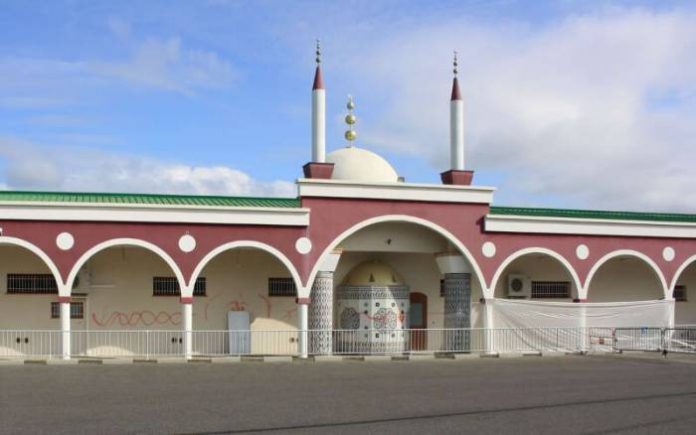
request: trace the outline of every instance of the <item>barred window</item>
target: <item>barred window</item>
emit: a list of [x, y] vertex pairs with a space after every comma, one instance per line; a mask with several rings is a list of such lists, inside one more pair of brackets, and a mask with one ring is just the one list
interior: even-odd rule
[[296, 287], [293, 278], [268, 278], [268, 297], [296, 297]]
[[[180, 287], [178, 281], [175, 277], [153, 277], [153, 296], [180, 296]], [[206, 277], [198, 277], [194, 286], [193, 296], [206, 296]]]
[[554, 281], [532, 281], [531, 288], [531, 299], [562, 299], [571, 297], [571, 287], [570, 282]]
[[682, 285], [677, 285], [676, 287], [675, 285], [673, 296], [676, 302], [687, 302], [687, 291], [686, 286]]
[[58, 292], [57, 285], [54, 277], [50, 274], [7, 274], [7, 294], [57, 294]]
[[[70, 315], [71, 319], [84, 319], [84, 306], [83, 302], [70, 302]], [[54, 319], [60, 318], [60, 302], [51, 302], [51, 318]]]

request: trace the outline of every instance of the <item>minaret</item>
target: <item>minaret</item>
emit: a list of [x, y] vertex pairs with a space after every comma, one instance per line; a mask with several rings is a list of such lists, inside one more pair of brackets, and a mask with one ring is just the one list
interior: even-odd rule
[[321, 68], [321, 49], [319, 39], [316, 42], [316, 66], [312, 91], [312, 115], [311, 124], [312, 150], [311, 161], [303, 166], [303, 171], [306, 178], [330, 179], [332, 175], [334, 165], [326, 162], [326, 98]]
[[444, 184], [460, 185], [470, 185], [473, 177], [473, 171], [465, 170], [464, 145], [464, 106], [459, 86], [458, 77], [458, 65], [457, 54], [455, 50], [453, 64], [453, 80], [450, 104], [450, 170], [441, 173], [441, 179]]
[[450, 169], [460, 171], [464, 171], [464, 106], [459, 87], [458, 78], [458, 67], [457, 54], [455, 51], [453, 65], [453, 81], [450, 105], [450, 146], [451, 150]]
[[325, 98], [326, 98], [321, 69], [321, 52], [319, 39], [316, 43], [316, 67], [312, 91], [312, 162], [319, 163], [325, 163], [326, 136], [325, 129], [325, 113], [326, 109]]

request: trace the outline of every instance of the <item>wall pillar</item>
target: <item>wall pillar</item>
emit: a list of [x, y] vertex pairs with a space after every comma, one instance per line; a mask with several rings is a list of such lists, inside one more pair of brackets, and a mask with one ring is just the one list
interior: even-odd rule
[[308, 307], [310, 302], [310, 298], [297, 298], [297, 310], [298, 332], [298, 356], [303, 359], [308, 358]]
[[69, 360], [71, 356], [71, 298], [68, 296], [59, 296], [58, 300], [60, 309], [61, 339], [61, 357], [65, 360]]
[[464, 352], [470, 350], [471, 306], [471, 277], [470, 268], [465, 258], [461, 254], [445, 253], [437, 256], [436, 260], [439, 268], [444, 277], [444, 310], [445, 314], [444, 323], [444, 328], [452, 331], [446, 331], [445, 344], [446, 350]]
[[193, 297], [181, 297], [180, 301], [181, 305], [181, 322], [183, 341], [183, 355], [186, 359], [190, 359], [192, 356], [192, 340], [193, 336], [192, 332], [193, 328], [193, 320], [192, 313]]
[[333, 349], [332, 336], [334, 313], [334, 284], [333, 279], [335, 270], [338, 264], [342, 250], [333, 250], [322, 263], [313, 283], [311, 291], [308, 319], [310, 333], [309, 342], [309, 353], [323, 355], [331, 354]]

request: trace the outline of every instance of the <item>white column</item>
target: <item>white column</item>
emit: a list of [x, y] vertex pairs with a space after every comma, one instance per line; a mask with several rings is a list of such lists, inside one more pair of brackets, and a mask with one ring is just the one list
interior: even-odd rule
[[[312, 162], [319, 163], [325, 163], [325, 89], [313, 89], [312, 94]], [[319, 69], [316, 74], [320, 74]]]
[[308, 357], [308, 306], [310, 302], [309, 298], [297, 298], [297, 303], [298, 336], [298, 357], [305, 359]]
[[311, 331], [310, 336], [310, 352], [313, 354], [330, 354], [333, 350], [333, 342], [332, 338], [333, 334], [334, 304], [334, 286], [333, 277], [343, 250], [337, 249], [328, 254], [322, 262], [312, 285], [308, 318], [308, 324]]
[[62, 359], [69, 360], [71, 356], [71, 310], [70, 297], [63, 297], [59, 297], [60, 313], [61, 335], [61, 343]]
[[484, 301], [484, 308], [485, 312], [484, 319], [485, 346], [485, 353], [490, 354], [495, 353], [495, 340], [494, 333], [495, 335], [494, 322], [494, 316], [493, 314], [494, 310], [493, 306], [494, 302], [494, 298], [485, 298]]
[[450, 103], [450, 135], [451, 157], [451, 169], [456, 170], [464, 170], [464, 109], [463, 100], [459, 99], [453, 99]]
[[587, 307], [585, 302], [580, 302], [579, 309], [579, 326], [581, 330], [580, 351], [585, 352], [589, 351], [589, 331], [587, 325]]
[[193, 324], [192, 313], [193, 297], [181, 297], [181, 309], [183, 344], [183, 351], [185, 359], [190, 359], [192, 355], [192, 336]]
[[467, 260], [459, 253], [443, 253], [436, 256], [438, 267], [444, 278], [444, 309], [445, 315], [444, 328], [453, 330], [447, 332], [444, 350], [465, 352], [470, 350], [470, 333], [471, 323], [470, 319], [471, 305], [471, 289], [470, 285], [471, 269]]

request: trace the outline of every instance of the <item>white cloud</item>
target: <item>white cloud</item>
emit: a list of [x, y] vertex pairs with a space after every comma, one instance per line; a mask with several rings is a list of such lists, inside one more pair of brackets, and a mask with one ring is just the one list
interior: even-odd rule
[[282, 181], [260, 181], [254, 179], [244, 172], [224, 166], [193, 166], [145, 157], [71, 147], [42, 146], [11, 138], [0, 138], [0, 159], [4, 160], [4, 169], [0, 183], [10, 189], [39, 190], [126, 192], [247, 196], [296, 196], [294, 183]]
[[[380, 148], [429, 159], [436, 169], [447, 167], [448, 149], [448, 107], [451, 49], [460, 51], [460, 79], [465, 97], [469, 167], [507, 174], [497, 194], [498, 202], [526, 203], [547, 197], [563, 198], [565, 203], [588, 207], [681, 210], [696, 211], [696, 122], [696, 15], [685, 12], [656, 12], [614, 9], [593, 15], [573, 16], [546, 27], [534, 28], [517, 23], [480, 25], [455, 17], [388, 29], [363, 42], [357, 33], [352, 44], [342, 46], [343, 70], [349, 71], [365, 102], [377, 94], [381, 104], [386, 100], [378, 119], [371, 119], [362, 129], [364, 142]], [[359, 47], [360, 54], [350, 51], [349, 47]]]
[[137, 46], [131, 58], [120, 62], [109, 61], [89, 62], [88, 70], [99, 76], [109, 77], [119, 79], [132, 84], [188, 94], [193, 94], [198, 87], [205, 89], [223, 87], [232, 83], [238, 74], [230, 63], [221, 59], [213, 52], [183, 48], [179, 38], [170, 38], [166, 40], [150, 39], [144, 41]]

